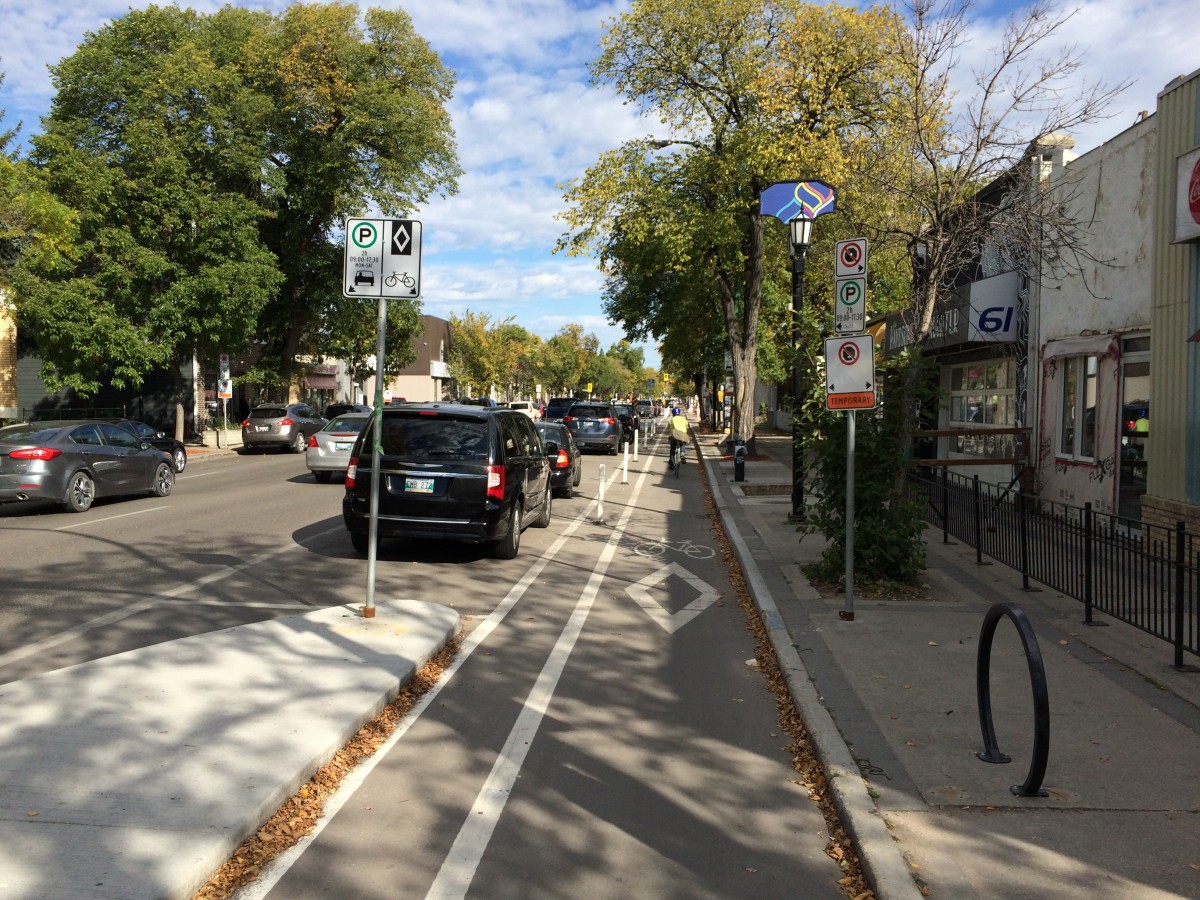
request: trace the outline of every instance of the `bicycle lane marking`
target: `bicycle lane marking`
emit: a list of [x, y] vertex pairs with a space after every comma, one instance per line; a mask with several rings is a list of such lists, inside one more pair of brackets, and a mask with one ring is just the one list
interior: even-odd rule
[[[670, 635], [702, 613], [721, 596], [712, 586], [678, 563], [670, 563], [624, 589], [646, 613]], [[673, 575], [680, 577], [696, 591], [697, 597], [682, 608], [673, 613], [651, 596], [651, 591]]]
[[624, 511], [599, 556], [583, 592], [540, 673], [493, 767], [426, 896], [427, 900], [454, 900], [465, 897], [550, 703], [569, 658], [578, 640], [631, 517], [649, 472], [642, 470]]
[[[242, 888], [237, 895], [239, 900], [263, 900], [306, 850], [315, 843], [327, 825], [331, 822], [379, 764], [432, 704], [474, 652], [499, 625], [581, 526], [592, 522], [596, 501], [592, 500], [576, 516], [559, 535], [551, 545], [526, 571], [489, 615], [462, 640], [458, 653], [434, 686], [423, 695], [372, 756], [363, 761], [348, 773], [335, 793], [327, 798], [322, 815], [318, 819], [313, 830], [263, 868], [255, 882]], [[608, 480], [611, 484], [619, 476], [615, 470]]]

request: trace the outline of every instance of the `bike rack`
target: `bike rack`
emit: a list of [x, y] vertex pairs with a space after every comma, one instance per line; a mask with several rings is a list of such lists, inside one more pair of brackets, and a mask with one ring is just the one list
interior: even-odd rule
[[1000, 619], [1007, 616], [1016, 626], [1025, 651], [1033, 693], [1035, 736], [1031, 763], [1024, 782], [1009, 789], [1014, 795], [1024, 797], [1045, 797], [1049, 795], [1041, 786], [1045, 773], [1049, 747], [1049, 702], [1044, 664], [1033, 628], [1028, 618], [1016, 604], [998, 603], [991, 607], [985, 617], [981, 632], [977, 660], [977, 692], [980, 721], [984, 743], [984, 751], [977, 754], [978, 758], [988, 763], [1003, 764], [1011, 762], [1011, 757], [1001, 752], [998, 746], [992, 716], [990, 689], [990, 667], [992, 642]]

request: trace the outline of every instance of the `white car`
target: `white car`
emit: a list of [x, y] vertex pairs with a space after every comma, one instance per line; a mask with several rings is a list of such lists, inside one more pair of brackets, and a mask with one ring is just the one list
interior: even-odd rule
[[535, 422], [541, 419], [541, 415], [540, 408], [534, 403], [530, 401], [513, 401], [508, 404], [509, 408], [522, 412]]

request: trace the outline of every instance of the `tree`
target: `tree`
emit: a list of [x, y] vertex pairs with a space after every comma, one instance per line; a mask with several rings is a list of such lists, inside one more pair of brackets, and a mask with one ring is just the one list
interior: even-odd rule
[[[887, 142], [903, 147], [901, 155], [858, 153], [854, 181], [881, 201], [882, 216], [874, 220], [874, 232], [883, 242], [907, 248], [912, 268], [911, 302], [905, 317], [914, 345], [920, 346], [929, 334], [936, 312], [950, 302], [964, 274], [974, 276], [985, 251], [1006, 257], [1006, 268], [1025, 268], [1030, 255], [1052, 245], [1057, 253], [1043, 257], [1050, 271], [1075, 267], [1082, 253], [1081, 224], [1068, 218], [1066, 204], [1051, 202], [1042, 188], [1041, 151], [1074, 127], [1098, 120], [1125, 84], [1109, 87], [1075, 78], [1082, 60], [1077, 49], [1051, 46], [1051, 42], [1075, 12], [1056, 14], [1048, 0], [1036, 0], [1025, 10], [1013, 13], [990, 62], [973, 71], [974, 93], [957, 98], [951, 88], [951, 72], [959, 62], [959, 49], [967, 38], [972, 0], [916, 0], [908, 7], [909, 29], [894, 33], [891, 51], [903, 78], [889, 98]], [[909, 453], [916, 424], [914, 415], [899, 418], [901, 452]], [[896, 402], [908, 403], [915, 394], [919, 368], [912, 367]], [[908, 467], [904, 458], [893, 469], [892, 497], [901, 496]]]
[[177, 366], [194, 352], [244, 351], [254, 339], [263, 350], [264, 376], [283, 386], [293, 384], [297, 354], [313, 351], [341, 320], [321, 317], [339, 306], [341, 221], [373, 201], [386, 214], [401, 214], [439, 190], [452, 190], [458, 170], [446, 102], [453, 80], [402, 12], [367, 10], [360, 28], [357, 5], [294, 4], [279, 16], [227, 6], [209, 17], [171, 7], [136, 10], [87, 37], [77, 52], [53, 69], [58, 91], [43, 135], [34, 140], [34, 156], [52, 192], [80, 214], [78, 262], [63, 257], [31, 267], [18, 295], [22, 317], [44, 355], [50, 382], [90, 393], [107, 377], [117, 386], [136, 385], [150, 370]]
[[43, 358], [46, 382], [89, 395], [107, 381], [118, 387], [137, 387], [149, 371], [170, 368], [176, 387], [176, 437], [182, 439], [186, 401], [180, 368], [198, 349], [243, 348], [256, 328], [258, 314], [280, 282], [274, 258], [259, 242], [259, 226], [266, 213], [243, 188], [258, 177], [260, 158], [239, 122], [247, 93], [236, 72], [217, 64], [203, 46], [200, 20], [190, 11], [151, 8], [130, 14], [88, 37], [74, 55], [53, 68], [58, 89], [43, 134], [33, 139], [33, 157], [45, 186], [77, 214], [78, 229], [72, 252], [25, 257], [15, 282], [21, 326], [31, 334]]
[[703, 0], [685, 5], [668, 0], [636, 0], [630, 12], [615, 19], [602, 42], [602, 53], [591, 69], [596, 80], [613, 84], [620, 93], [661, 119], [671, 136], [634, 141], [602, 156], [580, 181], [568, 186], [566, 197], [572, 208], [563, 218], [576, 230], [560, 241], [560, 248], [575, 253], [598, 251], [602, 267], [619, 277], [624, 273], [612, 262], [654, 240], [671, 276], [704, 277], [720, 307], [735, 380], [735, 429], [752, 442], [756, 371], [767, 245], [759, 202], [761, 191], [773, 182], [796, 177], [797, 166], [806, 169], [804, 177], [831, 177], [845, 169], [841, 132], [848, 127], [861, 127], [858, 117], [868, 104], [846, 109], [844, 93], [801, 90], [805, 116], [787, 127], [801, 129], [787, 146], [809, 148], [804, 154], [780, 152], [784, 124], [763, 103], [761, 75], [778, 53], [781, 23], [805, 9], [818, 30], [808, 35], [810, 45], [821, 48], [830, 81], [871, 87], [871, 67], [886, 64], [883, 54], [840, 54], [838, 16], [785, 0]]
[[263, 242], [278, 258], [285, 281], [264, 312], [259, 338], [267, 342], [268, 354], [286, 374], [308, 335], [316, 330], [314, 317], [322, 297], [340, 290], [340, 271], [311, 263], [340, 244], [340, 227], [346, 216], [361, 213], [371, 201], [386, 215], [404, 215], [437, 193], [453, 193], [459, 169], [447, 105], [454, 79], [403, 11], [367, 10], [360, 28], [358, 6], [350, 3], [297, 4], [249, 32], [244, 39], [242, 60], [247, 80], [258, 88], [266, 102], [266, 116], [257, 125], [266, 137], [261, 162], [268, 176], [261, 200], [273, 216], [263, 224]]

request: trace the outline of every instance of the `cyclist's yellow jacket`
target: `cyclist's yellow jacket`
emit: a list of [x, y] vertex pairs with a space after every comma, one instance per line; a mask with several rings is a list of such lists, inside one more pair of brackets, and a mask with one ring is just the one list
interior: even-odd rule
[[678, 441], [686, 442], [688, 439], [689, 426], [686, 418], [682, 415], [678, 415], [670, 418], [668, 427], [670, 435]]

